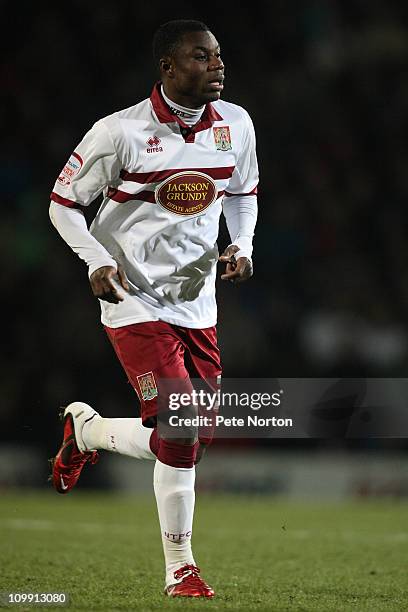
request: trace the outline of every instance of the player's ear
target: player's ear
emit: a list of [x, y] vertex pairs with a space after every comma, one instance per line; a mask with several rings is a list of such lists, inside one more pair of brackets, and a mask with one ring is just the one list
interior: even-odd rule
[[159, 64], [161, 73], [165, 73], [169, 78], [173, 78], [174, 74], [172, 64], [171, 58], [169, 57], [163, 57], [165, 58], [161, 58]]

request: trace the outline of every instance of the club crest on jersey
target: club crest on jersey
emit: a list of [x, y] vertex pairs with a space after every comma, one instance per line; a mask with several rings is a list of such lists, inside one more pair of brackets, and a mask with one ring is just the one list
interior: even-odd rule
[[214, 127], [213, 130], [214, 134], [214, 138], [217, 150], [227, 151], [232, 149], [230, 130], [228, 126], [222, 127]]
[[152, 371], [151, 371], [137, 377], [137, 379], [141, 394], [143, 400], [147, 401], [157, 397], [158, 391], [155, 379]]
[[162, 140], [155, 135], [150, 137], [149, 138], [146, 142], [148, 144], [147, 153], [163, 152], [163, 147], [159, 146]]
[[64, 187], [70, 185], [72, 180], [78, 173], [83, 165], [83, 161], [79, 154], [73, 152], [60, 174], [57, 180], [60, 185]]
[[177, 215], [186, 216], [195, 215], [201, 213], [209, 207], [217, 198], [217, 185], [209, 175], [196, 171], [184, 171], [172, 175], [156, 187], [155, 194], [156, 202], [166, 210]]

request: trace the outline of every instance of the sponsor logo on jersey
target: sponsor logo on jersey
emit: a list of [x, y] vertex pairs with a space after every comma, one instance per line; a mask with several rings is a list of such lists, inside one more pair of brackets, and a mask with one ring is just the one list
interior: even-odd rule
[[83, 160], [78, 153], [74, 152], [70, 157], [57, 180], [60, 185], [65, 187], [71, 184], [72, 179], [77, 175], [81, 168], [83, 164]]
[[227, 151], [232, 149], [230, 130], [228, 126], [223, 127], [213, 127], [214, 138], [217, 150]]
[[185, 216], [194, 215], [202, 212], [208, 208], [216, 199], [217, 195], [217, 188], [215, 183], [212, 178], [203, 173], [194, 171], [185, 171], [173, 175], [157, 186], [155, 192], [156, 202], [165, 209], [175, 214]]
[[146, 401], [151, 400], [158, 396], [158, 391], [155, 379], [152, 371], [151, 371], [137, 377], [137, 381], [140, 389], [142, 399]]
[[163, 148], [160, 146], [161, 140], [155, 135], [151, 137], [145, 142], [148, 144], [147, 153], [163, 152]]

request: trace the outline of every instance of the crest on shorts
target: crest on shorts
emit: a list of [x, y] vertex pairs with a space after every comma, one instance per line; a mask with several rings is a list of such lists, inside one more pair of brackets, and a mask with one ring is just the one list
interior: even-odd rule
[[217, 150], [226, 151], [231, 150], [232, 148], [230, 130], [228, 126], [222, 127], [214, 127], [213, 130], [214, 134], [214, 138]]
[[158, 391], [155, 379], [152, 371], [150, 371], [137, 377], [138, 384], [141, 392], [142, 399], [146, 401], [147, 400], [151, 400], [158, 396]]

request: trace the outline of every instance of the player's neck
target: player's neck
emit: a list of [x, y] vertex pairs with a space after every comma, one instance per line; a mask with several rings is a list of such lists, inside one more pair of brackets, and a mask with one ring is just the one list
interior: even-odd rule
[[170, 108], [172, 112], [180, 118], [183, 122], [190, 126], [195, 125], [199, 120], [205, 108], [205, 104], [199, 108], [188, 108], [176, 103], [167, 96], [162, 85], [161, 90], [162, 95], [165, 101]]

